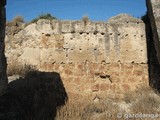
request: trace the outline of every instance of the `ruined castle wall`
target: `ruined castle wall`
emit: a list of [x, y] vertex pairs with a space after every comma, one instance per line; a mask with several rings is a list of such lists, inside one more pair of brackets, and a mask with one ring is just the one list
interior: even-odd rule
[[1, 0], [0, 5], [0, 96], [5, 92], [8, 82], [6, 74], [6, 66], [7, 68], [6, 59], [4, 53], [5, 44], [4, 39], [5, 41], [5, 30], [6, 24], [5, 26], [6, 20], [6, 7], [5, 9], [6, 4], [6, 0]]
[[59, 72], [62, 78], [65, 87], [67, 91], [70, 96], [75, 95], [89, 95], [102, 94], [108, 95], [111, 97], [120, 96], [126, 92], [132, 90], [136, 89], [139, 85], [148, 85], [148, 76], [147, 53], [145, 31], [145, 27], [144, 23], [140, 20], [124, 20], [116, 22], [112, 20], [108, 22], [76, 21], [61, 21], [55, 20], [51, 21], [47, 20], [39, 20], [38, 22], [29, 25], [18, 33], [11, 37], [12, 36], [6, 36], [6, 55], [8, 58], [8, 63], [13, 61], [13, 59], [20, 62], [24, 64], [31, 64], [36, 66], [39, 70], [48, 71], [54, 71]]
[[160, 0], [146, 0], [147, 7], [149, 16], [151, 23], [152, 30], [153, 34], [153, 38], [157, 54], [157, 57], [160, 64]]

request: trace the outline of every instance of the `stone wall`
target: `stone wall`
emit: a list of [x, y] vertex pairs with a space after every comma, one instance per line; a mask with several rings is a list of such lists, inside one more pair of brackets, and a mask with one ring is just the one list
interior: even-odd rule
[[147, 5], [148, 11], [146, 15], [145, 24], [146, 22], [146, 28], [147, 40], [148, 56], [149, 72], [150, 86], [151, 86], [159, 91], [160, 89], [160, 72], [159, 55], [160, 46], [159, 37], [159, 22], [158, 18], [159, 14], [160, 1], [154, 0], [156, 1], [148, 1], [150, 0], [146, 1]]
[[146, 0], [146, 3], [148, 11], [149, 16], [151, 23], [152, 30], [153, 34], [153, 38], [157, 54], [157, 57], [160, 64], [160, 0]]
[[6, 4], [6, 0], [1, 0], [0, 5], [0, 96], [4, 93], [7, 86], [8, 82], [6, 74], [6, 66], [7, 68], [6, 60], [4, 52], [5, 46], [5, 40], [4, 42], [5, 38], [5, 34], [6, 20], [6, 7], [5, 9]]
[[51, 21], [47, 20], [40, 20], [36, 23], [32, 23], [17, 33], [12, 35], [7, 35], [6, 40], [6, 54], [9, 64], [14, 61], [25, 64], [35, 65], [39, 70], [44, 71], [54, 71], [59, 72], [62, 78], [65, 87], [69, 95], [70, 96], [91, 95], [108, 95], [111, 97], [122, 96], [126, 91], [135, 90], [138, 86], [143, 85], [148, 85], [148, 74], [147, 53], [146, 42], [145, 27], [144, 23], [140, 20], [132, 17], [125, 14], [121, 14], [112, 18], [108, 22], [78, 21], [63, 21], [55, 20]]

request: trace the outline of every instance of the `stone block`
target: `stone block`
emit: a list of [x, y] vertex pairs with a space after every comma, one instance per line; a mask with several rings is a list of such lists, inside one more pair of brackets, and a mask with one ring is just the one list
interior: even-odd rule
[[99, 66], [101, 66], [97, 63], [93, 63], [93, 68], [94, 70], [98, 70], [99, 72]]
[[131, 64], [121, 64], [121, 68], [122, 72], [123, 70], [128, 71], [126, 70], [132, 71], [133, 69], [133, 65]]
[[23, 49], [23, 52], [18, 59], [21, 61], [23, 61], [22, 64], [38, 65], [40, 64], [40, 49], [38, 48], [27, 48], [27, 47]]
[[41, 32], [36, 29], [37, 24], [36, 23], [32, 23], [34, 24], [31, 24], [26, 27], [21, 31], [17, 33], [17, 35], [18, 33], [17, 38], [19, 38], [23, 35], [24, 36], [31, 36], [35, 37], [36, 35], [39, 36], [42, 34]]
[[53, 31], [53, 34], [60, 34], [62, 29], [61, 21], [56, 20], [52, 20], [51, 22], [51, 26]]
[[148, 74], [143, 74], [141, 79], [142, 81], [143, 82], [149, 84], [148, 78], [149, 78]]
[[61, 21], [62, 27], [61, 32], [64, 33], [70, 33], [74, 32], [74, 30], [73, 21]]
[[85, 31], [84, 32], [90, 33], [94, 33], [96, 30], [96, 26], [95, 22], [88, 21], [86, 25], [83, 27], [85, 27]]
[[142, 76], [143, 74], [143, 72], [139, 70], [134, 70], [133, 73], [135, 76]]
[[106, 33], [107, 25], [106, 23], [102, 22], [97, 22], [96, 25], [96, 31], [103, 34], [104, 33], [105, 34]]
[[121, 83], [121, 77], [117, 76], [112, 76], [112, 74], [110, 78], [109, 78], [112, 83], [119, 83], [117, 84]]
[[83, 83], [83, 78], [81, 77], [75, 77], [74, 79], [74, 83], [77, 85], [79, 85]]
[[128, 82], [134, 83], [138, 81], [135, 80], [138, 78], [131, 76], [128, 78]]
[[72, 75], [73, 74], [72, 69], [67, 69], [64, 71], [67, 76]]
[[116, 88], [116, 83], [110, 85], [110, 90], [114, 92], [115, 92]]
[[52, 26], [51, 25], [51, 21], [49, 20], [44, 19], [40, 19], [39, 21], [38, 19], [36, 26], [35, 25], [36, 30], [40, 32], [42, 34], [53, 34]]
[[127, 92], [128, 91], [130, 90], [130, 86], [127, 84], [122, 84], [122, 87], [123, 91]]
[[95, 75], [95, 71], [93, 70], [90, 71], [89, 69], [88, 73], [88, 77], [93, 78], [94, 78]]
[[99, 90], [99, 84], [97, 84], [91, 87], [92, 92], [98, 92]]
[[84, 22], [82, 21], [75, 21], [74, 24], [74, 31], [77, 33], [83, 33], [84, 31], [84, 27], [85, 29], [84, 24]]
[[105, 91], [110, 90], [110, 85], [105, 83], [99, 85], [100, 91]]

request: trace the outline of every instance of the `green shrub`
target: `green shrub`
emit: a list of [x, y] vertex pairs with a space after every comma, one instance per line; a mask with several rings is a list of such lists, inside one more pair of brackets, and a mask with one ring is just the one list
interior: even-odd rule
[[57, 18], [48, 13], [46, 14], [42, 14], [38, 16], [38, 17], [33, 19], [32, 21], [31, 19], [31, 23], [35, 23], [36, 22], [40, 19], [46, 19], [50, 20], [57, 19]]

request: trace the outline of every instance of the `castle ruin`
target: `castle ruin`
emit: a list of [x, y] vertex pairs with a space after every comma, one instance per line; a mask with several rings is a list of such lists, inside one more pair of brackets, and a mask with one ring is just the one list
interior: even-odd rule
[[[111, 18], [106, 22], [98, 22], [79, 20], [81, 21], [46, 20], [42, 19], [25, 27], [21, 30], [14, 34], [9, 35], [8, 33], [6, 36], [6, 54], [9, 65], [14, 61], [24, 64], [34, 65], [38, 70], [43, 71], [54, 71], [59, 72], [61, 76], [65, 87], [69, 97], [87, 96], [89, 95], [93, 96], [93, 97], [97, 95], [101, 96], [106, 95], [112, 98], [117, 97], [122, 97], [126, 91], [133, 91], [138, 87], [145, 86], [149, 86], [149, 71], [148, 64], [146, 31], [144, 22], [140, 19], [134, 18], [126, 14], [121, 14]], [[153, 11], [158, 11], [158, 7], [154, 7], [155, 1], [157, 6], [160, 4], [160, 1], [151, 0], [151, 1], [147, 3], [151, 20], [153, 19], [152, 24], [153, 30], [156, 31], [154, 35], [157, 54], [157, 58], [160, 59], [159, 36], [159, 28], [158, 13]]]

